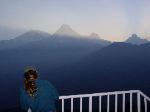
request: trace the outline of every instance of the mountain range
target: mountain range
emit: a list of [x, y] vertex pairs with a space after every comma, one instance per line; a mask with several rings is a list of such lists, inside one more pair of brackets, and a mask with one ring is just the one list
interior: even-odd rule
[[[38, 41], [50, 38], [57, 38], [59, 37], [64, 38], [64, 37], [69, 39], [69, 41], [71, 37], [72, 38], [79, 40], [77, 39], [83, 39], [91, 41], [91, 40], [94, 41], [98, 41], [102, 46], [106, 46], [112, 43], [113, 42], [111, 42], [107, 40], [101, 39], [98, 34], [94, 33], [90, 33], [92, 34], [88, 36], [85, 36], [81, 35], [72, 29], [69, 25], [65, 24], [63, 24], [54, 34], [50, 34], [46, 32], [37, 30], [32, 30], [20, 35], [15, 38], [7, 40], [0, 40], [0, 50], [4, 49], [15, 48], [32, 42], [37, 41]], [[143, 44], [149, 42], [147, 39], [143, 39], [139, 37], [135, 34], [132, 34], [132, 36], [128, 38], [128, 39], [124, 42], [138, 45]], [[62, 42], [61, 38], [59, 41], [61, 40]]]
[[[102, 44], [102, 46], [105, 46], [110, 44], [112, 42], [108, 41], [98, 38], [93, 37], [95, 38], [92, 37], [94, 36], [82, 36], [77, 33], [68, 25], [63, 25], [52, 35], [46, 32], [36, 30], [32, 30], [20, 35], [20, 36], [17, 37], [13, 39], [7, 40], [0, 40], [0, 50], [5, 49], [9, 49], [10, 47], [10, 49], [25, 45], [26, 45], [32, 42], [38, 41], [42, 41], [48, 39], [50, 39], [52, 41], [56, 41], [56, 40], [60, 42], [61, 40], [61, 42], [65, 40], [65, 41], [69, 40], [70, 42], [72, 39], [72, 42], [78, 40], [76, 41], [83, 40], [84, 40], [88, 42], [88, 41], [92, 41], [96, 43]], [[54, 38], [56, 39], [53, 39]]]

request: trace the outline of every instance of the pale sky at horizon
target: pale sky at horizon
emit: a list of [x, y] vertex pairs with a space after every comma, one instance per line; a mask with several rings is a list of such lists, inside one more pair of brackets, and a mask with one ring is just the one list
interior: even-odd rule
[[5, 26], [24, 29], [34, 29], [46, 31], [50, 33], [54, 33], [62, 24], [67, 24], [71, 26], [75, 31], [83, 35], [89, 35], [93, 32], [97, 33], [102, 38], [113, 41], [119, 41], [124, 40], [129, 37], [132, 33], [136, 33], [140, 36], [150, 39], [150, 9], [149, 4], [150, 6], [150, 0], [0, 0], [0, 25]]

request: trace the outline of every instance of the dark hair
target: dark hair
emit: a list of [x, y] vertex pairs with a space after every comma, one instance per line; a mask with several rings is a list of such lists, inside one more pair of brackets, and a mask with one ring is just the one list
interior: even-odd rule
[[[25, 72], [24, 75], [24, 87], [26, 91], [30, 89], [30, 82], [28, 82], [29, 76], [29, 75], [33, 75], [36, 80], [38, 78], [38, 74], [36, 70], [29, 70]], [[35, 88], [36, 88], [36, 87], [35, 86]]]
[[24, 73], [24, 77], [27, 81], [29, 79], [29, 75], [33, 75], [35, 79], [38, 78], [38, 74], [37, 71], [33, 70], [28, 70], [28, 71]]

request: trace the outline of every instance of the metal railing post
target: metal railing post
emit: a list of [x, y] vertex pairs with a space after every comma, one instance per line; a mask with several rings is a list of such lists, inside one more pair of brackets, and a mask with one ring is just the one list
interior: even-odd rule
[[110, 98], [108, 94], [107, 96], [107, 112], [111, 111], [110, 110]]
[[141, 104], [140, 93], [138, 91], [137, 96], [137, 104], [138, 112], [141, 112]]
[[92, 112], [92, 96], [89, 96], [89, 112]]
[[73, 112], [73, 98], [71, 98], [71, 112]]
[[103, 111], [101, 109], [101, 96], [99, 96], [99, 112]]
[[132, 112], [132, 108], [133, 110], [132, 105], [132, 101], [133, 97], [132, 99], [132, 93], [130, 93], [130, 112]]
[[118, 96], [119, 95], [115, 94], [115, 112], [117, 112], [118, 106]]
[[80, 112], [82, 112], [82, 97], [80, 97]]
[[125, 93], [123, 93], [123, 100], [122, 104], [123, 108], [122, 112], [125, 112]]
[[147, 112], [147, 99], [145, 97], [144, 100], [145, 112]]
[[62, 112], [64, 112], [64, 99], [62, 99]]

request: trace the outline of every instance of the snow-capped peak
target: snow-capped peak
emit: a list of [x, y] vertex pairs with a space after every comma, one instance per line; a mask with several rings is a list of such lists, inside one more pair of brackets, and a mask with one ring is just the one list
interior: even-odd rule
[[54, 35], [63, 36], [74, 36], [72, 37], [81, 36], [79, 34], [72, 29], [69, 25], [65, 24], [63, 24], [54, 34]]
[[127, 39], [126, 42], [128, 43], [137, 44], [138, 45], [143, 44], [149, 42], [147, 39], [143, 39], [136, 34], [132, 34], [132, 36]]

